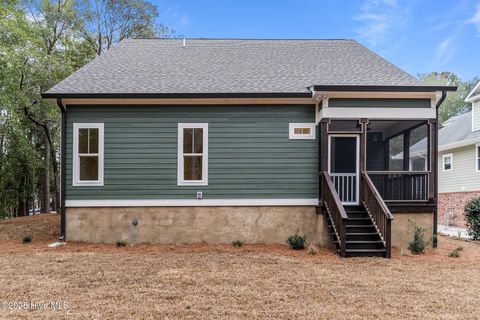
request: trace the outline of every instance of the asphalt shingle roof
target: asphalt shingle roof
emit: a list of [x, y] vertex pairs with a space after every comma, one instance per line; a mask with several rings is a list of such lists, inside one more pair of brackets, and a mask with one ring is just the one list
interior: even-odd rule
[[141, 93], [307, 93], [307, 86], [316, 85], [412, 86], [426, 85], [353, 40], [250, 40], [186, 39], [186, 47], [182, 45], [184, 39], [126, 39], [50, 89], [46, 94]]
[[[438, 136], [438, 142], [440, 147], [453, 143], [473, 139], [480, 138], [480, 130], [472, 131], [472, 111], [466, 113], [451, 117], [444, 123], [442, 128], [439, 129]], [[423, 139], [416, 144], [412, 146], [410, 152], [413, 153], [426, 150], [427, 146], [427, 139]]]
[[452, 143], [476, 138], [480, 138], [480, 131], [472, 131], [472, 111], [452, 117], [445, 122], [443, 127], [439, 130], [439, 134], [438, 138], [439, 142], [439, 146], [446, 145]]

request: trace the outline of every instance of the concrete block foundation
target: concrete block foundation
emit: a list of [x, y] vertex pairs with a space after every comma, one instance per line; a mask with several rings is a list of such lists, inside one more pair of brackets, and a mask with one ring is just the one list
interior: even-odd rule
[[[141, 243], [181, 244], [206, 242], [207, 243], [230, 243], [236, 239], [248, 243], [274, 243], [285, 244], [288, 237], [294, 234], [298, 228], [300, 235], [306, 235], [308, 243], [313, 242], [322, 246], [331, 246], [331, 241], [322, 215], [317, 214], [314, 206], [290, 206], [268, 207], [121, 207], [67, 208], [66, 215], [66, 236], [68, 241], [81, 241], [99, 243], [114, 243], [120, 239], [132, 244]], [[425, 240], [431, 239], [433, 232], [433, 213], [402, 213], [394, 215], [394, 220], [392, 224], [392, 246], [399, 248], [406, 247], [413, 238], [413, 220], [418, 226], [426, 227]]]
[[392, 222], [392, 247], [403, 248], [401, 247], [407, 248], [409, 244], [413, 239], [414, 235], [414, 226], [413, 221], [417, 226], [426, 228], [424, 240], [428, 241], [431, 240], [433, 235], [434, 216], [433, 213], [399, 213], [394, 215], [394, 219]]
[[[314, 206], [282, 206], [280, 207], [123, 207], [67, 208], [66, 215], [66, 236], [68, 241], [83, 241], [99, 243], [114, 243], [119, 240], [123, 240], [129, 243], [154, 243], [173, 244], [206, 242], [207, 243], [230, 243], [236, 239], [248, 243], [286, 243], [286, 239], [298, 229], [300, 234], [307, 236], [307, 242], [315, 241], [317, 237], [317, 215]], [[133, 225], [136, 220], [138, 225]]]

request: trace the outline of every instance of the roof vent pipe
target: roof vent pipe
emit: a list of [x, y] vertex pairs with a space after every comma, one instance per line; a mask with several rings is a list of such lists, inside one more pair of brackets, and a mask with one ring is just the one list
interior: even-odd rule
[[183, 38], [183, 48], [187, 47], [186, 46], [186, 40], [187, 39]]

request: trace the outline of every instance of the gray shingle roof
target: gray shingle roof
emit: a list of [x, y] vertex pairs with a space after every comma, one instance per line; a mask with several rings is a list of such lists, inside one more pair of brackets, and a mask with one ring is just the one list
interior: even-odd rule
[[[476, 139], [480, 139], [480, 131], [472, 131], [472, 111], [466, 113], [455, 116], [452, 117], [445, 122], [443, 127], [439, 129], [438, 136], [439, 147], [445, 146], [454, 143], [467, 140]], [[427, 144], [427, 140], [423, 139], [416, 144], [412, 146], [410, 151], [413, 153], [423, 150], [426, 150]]]
[[458, 142], [464, 140], [468, 140], [476, 138], [480, 138], [480, 131], [472, 131], [472, 111], [452, 117], [445, 122], [443, 127], [439, 131], [439, 146], [446, 145], [451, 143]]
[[419, 86], [426, 85], [371, 51], [354, 40], [245, 40], [187, 39], [185, 49], [182, 45], [183, 39], [126, 39], [50, 89], [46, 94], [139, 93], [307, 93], [310, 85]]

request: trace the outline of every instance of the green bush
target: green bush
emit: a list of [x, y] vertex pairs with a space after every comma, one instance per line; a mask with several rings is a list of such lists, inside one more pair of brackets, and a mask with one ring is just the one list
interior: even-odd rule
[[466, 205], [464, 209], [466, 226], [468, 235], [472, 237], [472, 239], [476, 240], [480, 240], [480, 197], [471, 199]]
[[23, 235], [22, 242], [23, 243], [31, 243], [32, 239], [32, 236], [30, 235], [25, 235], [24, 237]]
[[303, 237], [299, 235], [298, 234], [299, 231], [298, 228], [294, 235], [290, 236], [287, 240], [287, 244], [289, 244], [292, 249], [297, 250], [302, 250], [305, 248], [306, 236], [304, 235]]
[[123, 240], [119, 240], [116, 242], [116, 246], [119, 247], [124, 247], [128, 244]]
[[424, 253], [426, 247], [428, 246], [429, 242], [424, 240], [424, 234], [426, 230], [425, 228], [417, 226], [415, 222], [412, 222], [414, 226], [414, 236], [413, 241], [409, 243], [409, 247], [407, 248], [414, 254]]
[[238, 248], [243, 246], [243, 242], [239, 240], [236, 240], [232, 242], [232, 244], [233, 246]]

